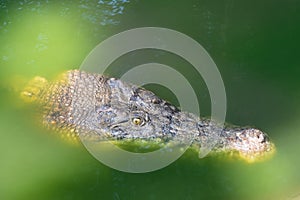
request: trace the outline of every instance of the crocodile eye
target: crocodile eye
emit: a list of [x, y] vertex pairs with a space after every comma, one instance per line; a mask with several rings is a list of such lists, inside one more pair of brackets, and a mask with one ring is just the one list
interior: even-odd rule
[[136, 117], [132, 119], [133, 124], [136, 125], [140, 126], [144, 125], [144, 120], [143, 119], [139, 117]]

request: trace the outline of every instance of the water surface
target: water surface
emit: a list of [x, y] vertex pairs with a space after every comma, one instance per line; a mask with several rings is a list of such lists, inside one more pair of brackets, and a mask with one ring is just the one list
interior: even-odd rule
[[[220, 2], [204, 1], [133, 1], [127, 0], [99, 1], [56, 1], [20, 1], [0, 1], [0, 132], [1, 136], [0, 145], [0, 199], [7, 199], [157, 199], [199, 199], [203, 198], [220, 199], [283, 199], [296, 198], [300, 193], [299, 154], [300, 129], [299, 110], [300, 85], [299, 36], [300, 4], [296, 1], [253, 1], [245, 2], [230, 0]], [[208, 157], [200, 160], [195, 152], [189, 151], [180, 159], [166, 168], [154, 172], [142, 174], [130, 174], [116, 171], [98, 162], [80, 145], [71, 145], [58, 139], [36, 125], [33, 109], [22, 104], [14, 93], [13, 85], [17, 87], [23, 84], [20, 76], [25, 80], [37, 75], [50, 78], [65, 70], [78, 68], [85, 57], [97, 44], [112, 35], [127, 29], [145, 26], [155, 26], [173, 29], [186, 34], [200, 43], [214, 59], [222, 75], [226, 89], [228, 106], [227, 121], [234, 124], [254, 126], [268, 133], [277, 146], [277, 152], [273, 159], [261, 163], [251, 164], [222, 157]], [[199, 97], [201, 114], [205, 116], [210, 115], [210, 97], [202, 78], [194, 73], [186, 61], [166, 52], [150, 50], [129, 53], [115, 61], [106, 73], [112, 76], [119, 76], [131, 67], [143, 63], [155, 61], [173, 66], [190, 80]], [[163, 88], [152, 86], [148, 87], [161, 96], [177, 104], [174, 96]]]

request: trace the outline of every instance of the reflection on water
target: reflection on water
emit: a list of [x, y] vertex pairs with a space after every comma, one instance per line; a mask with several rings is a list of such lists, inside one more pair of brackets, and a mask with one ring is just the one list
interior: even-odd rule
[[90, 1], [84, 0], [71, 3], [67, 1], [49, 2], [51, 1], [20, 1], [12, 2], [1, 1], [0, 10], [0, 36], [1, 48], [0, 65], [7, 66], [1, 74], [1, 77], [11, 76], [17, 72], [29, 75], [37, 73], [45, 73], [52, 75], [63, 69], [76, 68], [92, 48], [106, 37], [112, 28], [120, 23], [119, 19], [129, 3], [129, 0]]
[[[186, 2], [182, 1], [135, 1], [119, 0], [101, 1], [78, 0], [71, 3], [67, 1], [20, 1], [0, 1], [0, 111], [0, 150], [1, 160], [0, 199], [62, 199], [99, 198], [130, 199], [134, 198], [161, 199], [171, 198], [178, 199], [220, 198], [225, 199], [282, 199], [296, 197], [300, 190], [300, 177], [298, 170], [300, 166], [299, 151], [299, 73], [299, 53], [298, 48], [300, 29], [298, 22], [300, 18], [299, 3], [269, 3], [268, 11], [259, 1], [241, 2], [232, 0], [216, 3], [209, 1]], [[143, 174], [127, 174], [110, 169], [97, 161], [81, 146], [71, 145], [57, 139], [35, 124], [34, 108], [24, 106], [8, 86], [16, 75], [29, 79], [35, 75], [50, 77], [64, 70], [78, 67], [93, 47], [111, 35], [127, 29], [142, 26], [161, 26], [180, 31], [192, 37], [205, 47], [214, 59], [222, 75], [226, 88], [228, 103], [227, 121], [235, 124], [255, 126], [267, 132], [277, 145], [277, 154], [269, 161], [250, 165], [246, 163], [222, 157], [210, 157], [199, 160], [194, 151], [189, 151], [175, 163], [159, 171]], [[189, 64], [174, 55], [149, 50], [144, 52], [133, 52], [121, 58], [112, 64], [111, 75], [117, 75], [135, 65], [155, 59], [159, 62], [169, 64], [189, 78], [201, 102], [201, 114], [210, 115], [210, 98], [203, 80], [191, 70]], [[151, 87], [157, 93], [172, 101], [173, 95], [164, 94], [164, 90]]]

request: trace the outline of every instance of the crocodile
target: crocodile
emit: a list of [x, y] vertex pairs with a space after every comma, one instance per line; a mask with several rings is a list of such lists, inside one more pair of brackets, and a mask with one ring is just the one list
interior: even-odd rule
[[214, 120], [201, 117], [194, 114], [182, 111], [178, 108], [167, 101], [155, 95], [154, 93], [136, 85], [124, 82], [119, 79], [109, 77], [99, 74], [76, 70], [71, 70], [61, 74], [58, 78], [52, 81], [48, 81], [44, 78], [38, 76], [32, 79], [24, 88], [21, 94], [26, 101], [35, 102], [41, 112], [41, 121], [44, 126], [52, 130], [62, 133], [66, 133], [70, 137], [76, 138], [81, 137], [97, 136], [97, 140], [129, 141], [144, 140], [149, 141], [153, 141], [158, 139], [164, 143], [171, 141], [175, 141], [184, 144], [192, 141], [192, 145], [201, 151], [201, 147], [211, 147], [213, 152], [228, 152], [248, 161], [253, 161], [260, 160], [268, 155], [273, 154], [275, 147], [273, 142], [271, 142], [267, 134], [255, 128], [227, 125], [223, 127]]

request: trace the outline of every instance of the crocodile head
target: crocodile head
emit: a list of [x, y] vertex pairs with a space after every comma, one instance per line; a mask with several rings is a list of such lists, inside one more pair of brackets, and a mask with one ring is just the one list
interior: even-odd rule
[[74, 70], [65, 73], [55, 81], [49, 82], [42, 78], [36, 78], [30, 85], [26, 87], [22, 93], [25, 96], [39, 104], [42, 111], [42, 122], [47, 127], [60, 132], [72, 133], [71, 136], [75, 138], [78, 136], [95, 136], [100, 140], [104, 137], [108, 139], [125, 141], [127, 139], [140, 139], [145, 140], [158, 139], [164, 142], [172, 140], [185, 144], [190, 144], [193, 140], [193, 144], [200, 148], [200, 153], [213, 149], [220, 152], [231, 151], [238, 152], [241, 156], [253, 160], [275, 151], [274, 145], [270, 141], [265, 133], [257, 129], [229, 126], [224, 128], [211, 120], [200, 118], [192, 114], [181, 111], [166, 101], [158, 97], [153, 93], [142, 88], [124, 82], [114, 78], [108, 78], [98, 74], [87, 73], [82, 71]]
[[195, 133], [197, 130], [197, 121], [195, 117], [189, 117], [174, 106], [166, 101], [158, 97], [154, 93], [139, 87], [125, 83], [120, 80], [112, 79], [108, 79], [107, 82], [111, 92], [110, 93], [109, 102], [106, 104], [101, 104], [96, 107], [97, 118], [97, 122], [102, 129], [104, 129], [108, 136], [120, 139], [156, 139], [158, 138], [167, 140], [172, 139], [179, 134], [183, 134], [183, 131], [187, 136], [189, 133]]

